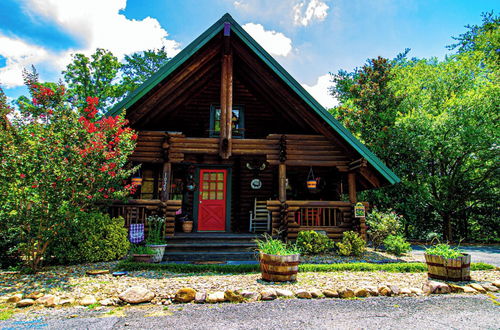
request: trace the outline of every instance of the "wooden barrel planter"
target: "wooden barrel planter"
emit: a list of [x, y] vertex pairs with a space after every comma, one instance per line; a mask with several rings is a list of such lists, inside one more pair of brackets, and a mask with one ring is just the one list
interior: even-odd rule
[[260, 253], [260, 266], [263, 280], [268, 281], [277, 282], [296, 281], [297, 277], [298, 270], [298, 266], [300, 262], [300, 254], [289, 255], [285, 256]]
[[468, 281], [471, 279], [470, 274], [470, 269], [471, 257], [468, 253], [460, 257], [450, 259], [435, 255], [431, 255], [425, 254], [425, 259], [427, 264], [428, 270], [428, 277], [434, 279], [454, 281]]

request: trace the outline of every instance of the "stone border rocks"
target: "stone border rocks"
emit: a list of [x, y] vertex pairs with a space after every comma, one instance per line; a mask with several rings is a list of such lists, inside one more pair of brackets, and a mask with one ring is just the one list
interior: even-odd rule
[[341, 298], [347, 299], [364, 298], [378, 296], [418, 296], [434, 294], [444, 294], [457, 293], [476, 294], [500, 291], [500, 281], [484, 283], [473, 282], [462, 285], [428, 280], [423, 284], [422, 289], [413, 287], [401, 288], [390, 283], [376, 287], [371, 286], [351, 288], [346, 287], [338, 289], [330, 288], [325, 288], [321, 290], [317, 288], [307, 289], [300, 288], [294, 291], [280, 288], [267, 288], [259, 292], [250, 290], [231, 290], [211, 292], [203, 292], [187, 287], [180, 288], [173, 296], [158, 296], [152, 291], [145, 287], [137, 286], [130, 287], [115, 297], [108, 297], [98, 301], [93, 295], [85, 295], [77, 298], [40, 293], [18, 294], [0, 297], [0, 302], [7, 304], [12, 304], [16, 307], [23, 308], [32, 306], [55, 307], [71, 306], [75, 305], [86, 306], [100, 305], [105, 306], [114, 306], [127, 304], [153, 303], [166, 305], [174, 303], [218, 303], [227, 302], [238, 303], [296, 298], [301, 299], [318, 299]]

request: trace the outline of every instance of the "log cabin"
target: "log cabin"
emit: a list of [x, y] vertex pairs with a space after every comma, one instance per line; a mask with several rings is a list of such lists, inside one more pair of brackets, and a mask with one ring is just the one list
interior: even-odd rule
[[[399, 182], [398, 177], [331, 115], [229, 15], [227, 13], [137, 89], [109, 111], [108, 115], [124, 114], [139, 136], [131, 161], [141, 165], [139, 173], [141, 184], [135, 197], [126, 203], [116, 203], [111, 208], [111, 214], [125, 217], [126, 226], [138, 222], [145, 222], [147, 215], [158, 214], [166, 219], [165, 235], [172, 251], [164, 253], [167, 260], [214, 259], [219, 252], [222, 259], [236, 259], [246, 254], [236, 248], [248, 246], [255, 234], [266, 232], [292, 241], [301, 230], [319, 230], [338, 241], [346, 230], [356, 230], [365, 235], [363, 218], [354, 218], [353, 208], [357, 201], [357, 192]], [[193, 222], [191, 233], [183, 233], [181, 220]], [[234, 253], [214, 249], [222, 245], [234, 247]], [[198, 252], [206, 248], [209, 256], [202, 257]]]

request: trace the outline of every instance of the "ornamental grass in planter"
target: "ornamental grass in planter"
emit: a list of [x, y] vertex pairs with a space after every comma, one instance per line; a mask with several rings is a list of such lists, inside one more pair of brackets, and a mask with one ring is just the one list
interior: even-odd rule
[[300, 262], [300, 249], [294, 244], [287, 244], [278, 239], [274, 239], [270, 236], [266, 234], [263, 238], [256, 241], [258, 247], [259, 255], [260, 267], [263, 280], [276, 282], [297, 281], [298, 266]]
[[132, 260], [136, 262], [145, 262], [149, 263], [153, 262], [153, 256], [155, 252], [151, 247], [140, 245], [133, 245], [131, 249], [131, 252]]
[[453, 248], [446, 244], [438, 244], [426, 249], [424, 254], [428, 270], [428, 277], [434, 279], [454, 281], [467, 281], [471, 279], [470, 274], [471, 255], [464, 253], [457, 248]]
[[151, 248], [154, 252], [153, 258], [152, 262], [160, 262], [162, 261], [166, 245], [166, 242], [164, 237], [165, 227], [165, 218], [158, 216], [150, 216], [146, 218], [148, 229], [148, 234], [146, 242], [146, 246]]

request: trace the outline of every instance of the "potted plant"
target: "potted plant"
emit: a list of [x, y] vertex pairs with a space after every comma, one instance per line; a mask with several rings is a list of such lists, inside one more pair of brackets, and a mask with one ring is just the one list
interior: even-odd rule
[[148, 228], [148, 233], [146, 241], [146, 246], [154, 250], [153, 262], [162, 262], [163, 256], [165, 250], [166, 244], [164, 236], [165, 224], [165, 219], [162, 217], [154, 215], [156, 216], [149, 216], [146, 220]]
[[192, 232], [193, 226], [193, 221], [188, 218], [190, 217], [186, 214], [178, 218], [179, 222], [180, 221], [182, 228], [183, 232], [188, 233]]
[[300, 264], [300, 248], [295, 244], [288, 244], [278, 239], [274, 239], [270, 235], [265, 234], [262, 239], [257, 239], [256, 243], [258, 247], [260, 266], [263, 280], [277, 282], [296, 281], [299, 262]]
[[155, 252], [153, 249], [147, 246], [141, 245], [132, 245], [131, 249], [131, 253], [133, 261], [138, 262], [148, 262], [148, 263], [152, 262], [153, 256]]
[[450, 247], [448, 244], [444, 244], [440, 243], [430, 247], [425, 250], [425, 258], [428, 269], [428, 277], [431, 278], [443, 280], [460, 281], [466, 281], [471, 279], [470, 274], [470, 270], [471, 256], [463, 252], [457, 248]]

